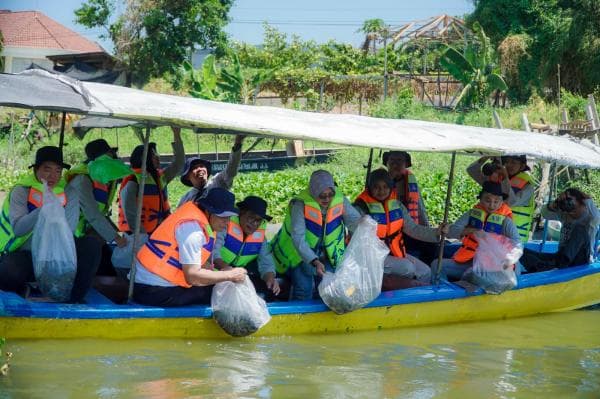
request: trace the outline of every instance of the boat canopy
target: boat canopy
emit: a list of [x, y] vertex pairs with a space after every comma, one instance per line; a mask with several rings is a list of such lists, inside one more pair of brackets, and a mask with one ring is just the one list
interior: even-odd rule
[[154, 125], [169, 125], [187, 128], [211, 128], [254, 135], [290, 139], [314, 140], [356, 146], [397, 150], [429, 152], [475, 152], [488, 155], [524, 155], [565, 165], [588, 168], [600, 168], [600, 148], [589, 141], [566, 136], [556, 136], [505, 129], [488, 128], [404, 119], [386, 119], [344, 114], [329, 114], [297, 111], [283, 108], [233, 104], [150, 92], [100, 83], [81, 82], [43, 71], [32, 70], [16, 74], [0, 74], [0, 105], [84, 114], [92, 116], [119, 118]]

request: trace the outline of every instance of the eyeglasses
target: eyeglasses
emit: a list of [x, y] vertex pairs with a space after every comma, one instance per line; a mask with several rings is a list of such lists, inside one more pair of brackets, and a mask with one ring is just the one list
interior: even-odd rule
[[323, 193], [318, 196], [319, 199], [322, 200], [327, 200], [333, 198], [335, 196], [335, 192], [331, 192], [329, 193]]

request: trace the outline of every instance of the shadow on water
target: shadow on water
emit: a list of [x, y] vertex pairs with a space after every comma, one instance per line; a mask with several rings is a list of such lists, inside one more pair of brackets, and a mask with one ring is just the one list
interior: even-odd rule
[[162, 398], [173, 399], [194, 397], [211, 398], [317, 398], [423, 398], [540, 397], [597, 398], [600, 391], [600, 311], [580, 311], [511, 320], [337, 335], [311, 335], [295, 337], [255, 338], [224, 340], [57, 340], [9, 341], [7, 346], [14, 354], [9, 377], [0, 378], [0, 397], [55, 398]]

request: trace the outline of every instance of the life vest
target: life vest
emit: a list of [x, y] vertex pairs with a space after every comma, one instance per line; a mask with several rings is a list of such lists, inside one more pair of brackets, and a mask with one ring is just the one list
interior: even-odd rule
[[[30, 237], [34, 231], [32, 231], [22, 236], [15, 236], [12, 226], [9, 219], [10, 209], [10, 199], [12, 194], [12, 190], [6, 197], [4, 201], [0, 218], [0, 252], [13, 252], [20, 248]], [[33, 173], [26, 176], [17, 182], [16, 186], [20, 186], [29, 188], [27, 203], [28, 214], [43, 205], [43, 192], [44, 188], [43, 184], [39, 182]], [[53, 188], [53, 193], [59, 197], [63, 206], [67, 205], [67, 199], [64, 192], [65, 180], [61, 179]]]
[[179, 250], [175, 235], [176, 228], [182, 223], [190, 221], [197, 221], [202, 226], [206, 244], [202, 247], [200, 264], [204, 265], [209, 259], [213, 249], [215, 239], [215, 235], [204, 212], [199, 209], [193, 202], [187, 202], [179, 208], [162, 223], [158, 227], [150, 236], [148, 240], [135, 256], [141, 265], [149, 271], [172, 283], [182, 287], [188, 288], [192, 286], [186, 281], [179, 258]]
[[237, 267], [244, 267], [256, 259], [257, 259], [261, 248], [265, 240], [266, 226], [264, 219], [258, 229], [252, 234], [245, 237], [239, 221], [239, 216], [232, 216], [229, 221], [226, 236], [220, 254], [223, 261], [232, 266]]
[[[116, 191], [117, 182], [111, 182], [108, 184], [102, 184], [101, 182], [93, 180], [89, 175], [88, 164], [81, 164], [69, 170], [66, 175], [67, 182], [70, 182], [76, 175], [84, 175], [89, 177], [92, 183], [93, 193], [94, 199], [97, 201], [99, 212], [105, 216], [109, 216]], [[80, 237], [86, 234], [86, 233], [90, 227], [90, 225], [85, 218], [85, 214], [81, 213], [78, 225], [75, 234], [76, 237]]]
[[[512, 218], [512, 213], [510, 208], [504, 202], [499, 209], [492, 213], [487, 213], [481, 204], [478, 204], [470, 210], [469, 219], [467, 227], [470, 227], [497, 234], [502, 234], [503, 223], [506, 217]], [[453, 258], [457, 263], [465, 263], [473, 259], [478, 243], [474, 235], [470, 234], [463, 238], [462, 245], [454, 255]]]
[[[304, 190], [295, 199], [303, 202], [304, 206], [305, 231], [305, 240], [315, 253], [322, 241], [327, 256], [332, 266], [336, 267], [341, 260], [345, 249], [345, 227], [343, 222], [344, 196], [337, 190], [327, 210], [324, 223], [320, 206], [312, 197], [308, 190]], [[272, 242], [272, 249], [278, 272], [284, 274], [289, 267], [294, 268], [301, 264], [302, 260], [293, 243], [291, 236], [292, 227], [291, 216], [292, 202], [290, 202], [282, 227], [275, 237]]]
[[398, 200], [396, 191], [392, 191], [389, 197], [383, 202], [381, 202], [370, 195], [366, 189], [356, 199], [361, 200], [367, 205], [369, 215], [378, 223], [377, 230], [377, 235], [380, 239], [384, 240], [389, 248], [392, 255], [399, 258], [403, 258], [406, 254], [402, 231], [404, 222], [400, 201]]
[[[149, 234], [153, 232], [170, 214], [170, 205], [168, 199], [167, 186], [163, 176], [163, 171], [159, 169], [159, 182], [155, 181], [149, 173], [144, 186], [144, 191], [142, 203], [141, 223], [145, 231]], [[128, 224], [123, 207], [121, 193], [129, 181], [137, 180], [138, 185], [141, 184], [141, 169], [133, 168], [135, 174], [128, 176], [123, 179], [119, 193], [118, 204], [119, 202], [118, 229], [122, 232], [133, 232], [133, 227]]]
[[[513, 214], [512, 218], [514, 223], [515, 224], [522, 242], [527, 242], [529, 238], [529, 234], [535, 209], [535, 204], [534, 195], [530, 196], [528, 204], [524, 206], [514, 206], [510, 208]], [[531, 184], [531, 177], [529, 173], [525, 172], [521, 172], [510, 179], [510, 184], [514, 192], [517, 193], [523, 189], [527, 184]]]
[[402, 201], [407, 209], [410, 217], [415, 221], [415, 223], [419, 224], [419, 206], [420, 196], [418, 184], [416, 178], [413, 173], [409, 170], [405, 168], [404, 175], [404, 187], [397, 187], [397, 190], [392, 190], [395, 191], [402, 189], [403, 193]]

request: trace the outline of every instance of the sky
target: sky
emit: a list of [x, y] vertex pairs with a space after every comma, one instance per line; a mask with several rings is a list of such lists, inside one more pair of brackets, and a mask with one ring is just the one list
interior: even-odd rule
[[[389, 25], [396, 26], [442, 14], [461, 16], [473, 10], [473, 0], [304, 0], [300, 1], [284, 0], [236, 0], [229, 14], [231, 21], [225, 29], [232, 39], [260, 45], [263, 38], [263, 22], [267, 22], [288, 35], [295, 34], [306, 40], [314, 40], [321, 43], [331, 39], [359, 46], [364, 36], [357, 31], [366, 19], [381, 18]], [[88, 38], [99, 43], [109, 51], [113, 50], [110, 41], [102, 41], [99, 37], [104, 29], [88, 29], [74, 22], [74, 12], [83, 2], [79, 0], [0, 0], [0, 9], [8, 9], [12, 11], [33, 10], [40, 11], [64, 25]], [[125, 1], [115, 0], [117, 13], [123, 11]]]

